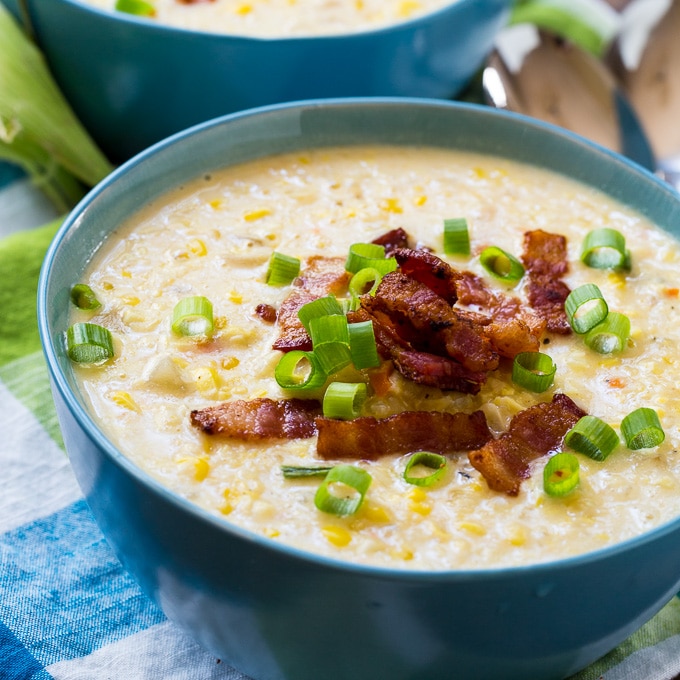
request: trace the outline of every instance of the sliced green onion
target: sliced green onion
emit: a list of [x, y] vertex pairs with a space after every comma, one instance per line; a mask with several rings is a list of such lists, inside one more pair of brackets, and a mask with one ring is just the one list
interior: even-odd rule
[[309, 332], [312, 340], [313, 352], [326, 375], [331, 375], [351, 363], [350, 338], [347, 317], [342, 314], [330, 314], [310, 319]]
[[181, 299], [175, 306], [173, 312], [172, 331], [178, 335], [186, 336], [190, 337], [195, 336], [205, 336], [209, 337], [212, 333], [214, 328], [212, 303], [205, 296], [192, 296]]
[[346, 464], [342, 464], [333, 467], [327, 474], [325, 479], [319, 487], [315, 495], [315, 505], [320, 511], [339, 516], [353, 515], [359, 508], [372, 481], [370, 474], [362, 468]]
[[380, 365], [380, 358], [377, 347], [372, 320], [353, 323], [348, 325], [348, 329], [350, 338], [350, 350], [352, 362], [357, 369], [362, 369], [376, 367]]
[[512, 371], [512, 381], [524, 388], [537, 393], [545, 391], [552, 385], [556, 371], [556, 365], [549, 355], [539, 352], [522, 352], [514, 357]]
[[626, 346], [630, 333], [630, 321], [628, 317], [623, 314], [616, 312], [609, 312], [605, 320], [593, 328], [585, 335], [584, 342], [590, 348], [602, 354], [609, 354], [622, 351]]
[[99, 308], [101, 305], [94, 292], [88, 284], [76, 284], [71, 288], [70, 297], [73, 304], [80, 309], [90, 311]]
[[115, 9], [118, 11], [140, 16], [155, 16], [155, 9], [153, 5], [145, 0], [116, 0]]
[[375, 267], [366, 267], [355, 273], [349, 283], [349, 291], [351, 295], [357, 297], [366, 294], [374, 295], [379, 285], [383, 275]]
[[494, 246], [489, 246], [482, 251], [480, 255], [480, 262], [486, 271], [497, 279], [507, 282], [515, 282], [520, 280], [524, 274], [524, 268], [521, 262], [517, 258], [498, 247]]
[[325, 417], [343, 420], [351, 420], [358, 417], [367, 395], [367, 389], [365, 383], [355, 383], [333, 382], [327, 388], [323, 400], [323, 414]]
[[549, 496], [558, 497], [565, 496], [573, 491], [577, 486], [579, 482], [579, 463], [576, 456], [568, 452], [562, 452], [556, 454], [549, 459], [543, 471], [544, 490]]
[[[425, 451], [421, 451], [413, 454], [410, 458], [405, 468], [403, 475], [405, 481], [410, 484], [420, 486], [430, 486], [442, 478], [446, 470], [447, 461], [444, 456], [436, 453]], [[428, 474], [421, 474], [423, 468], [431, 470]]]
[[101, 363], [113, 357], [114, 352], [112, 335], [109, 330], [97, 324], [83, 322], [74, 324], [67, 329], [66, 337], [67, 351], [69, 358], [75, 362], [93, 364]]
[[295, 466], [287, 466], [283, 465], [281, 468], [284, 478], [300, 478], [324, 476], [333, 468], [330, 466], [319, 466], [315, 467]]
[[598, 461], [604, 461], [620, 443], [619, 437], [612, 427], [597, 417], [590, 415], [585, 415], [565, 435], [564, 443], [573, 450]]
[[361, 305], [359, 298], [353, 295], [348, 298], [343, 298], [339, 300], [340, 307], [343, 314], [347, 314], [351, 311], [356, 311]]
[[265, 280], [268, 285], [277, 286], [289, 285], [298, 275], [300, 271], [300, 261], [298, 258], [274, 251], [270, 257], [267, 271], [265, 276]]
[[444, 253], [452, 255], [470, 255], [470, 242], [468, 226], [466, 218], [452, 218], [444, 220]]
[[635, 450], [645, 448], [651, 448], [657, 446], [663, 442], [665, 438], [665, 434], [660, 422], [657, 412], [651, 408], [641, 407], [628, 414], [621, 423], [621, 432], [629, 449]]
[[362, 269], [367, 268], [373, 268], [383, 275], [395, 270], [397, 267], [396, 259], [392, 257], [386, 258], [384, 246], [378, 244], [368, 243], [357, 243], [350, 246], [344, 269], [352, 273], [356, 273]]
[[326, 382], [327, 377], [314, 353], [298, 350], [294, 350], [284, 354], [279, 361], [274, 372], [275, 380], [280, 387], [290, 390], [310, 391], [319, 387]]
[[334, 295], [329, 295], [324, 297], [318, 298], [310, 302], [303, 305], [298, 311], [298, 317], [301, 322], [309, 334], [310, 331], [310, 322], [312, 319], [328, 315], [343, 315], [344, 311], [341, 304]]
[[581, 259], [583, 263], [592, 268], [605, 269], [616, 269], [625, 268], [630, 265], [629, 254], [626, 249], [625, 238], [619, 231], [609, 228], [600, 228], [587, 233], [582, 246]]
[[608, 306], [598, 286], [594, 284], [584, 284], [570, 292], [565, 301], [565, 312], [568, 320], [574, 332], [581, 334], [586, 333], [606, 318], [608, 313]]

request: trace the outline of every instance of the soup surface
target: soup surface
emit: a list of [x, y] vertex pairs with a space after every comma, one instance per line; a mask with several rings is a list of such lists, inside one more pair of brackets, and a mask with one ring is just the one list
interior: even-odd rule
[[[340, 559], [410, 569], [482, 568], [535, 563], [590, 551], [632, 537], [680, 513], [680, 459], [678, 455], [678, 274], [680, 249], [672, 237], [610, 198], [555, 174], [502, 159], [427, 148], [353, 147], [315, 150], [256, 161], [201, 177], [146, 207], [105, 242], [83, 277], [102, 304], [94, 311], [73, 310], [73, 320], [94, 322], [112, 331], [116, 356], [102, 365], [76, 365], [77, 378], [97, 422], [122, 452], [168, 488], [227, 521], [276, 541]], [[226, 402], [251, 404], [257, 399], [322, 398], [324, 386], [305, 394], [281, 388], [274, 375], [283, 353], [272, 348], [282, 334], [282, 310], [301, 284], [270, 285], [264, 280], [273, 251], [300, 259], [302, 283], [319, 254], [342, 274], [350, 245], [375, 240], [398, 229], [408, 237], [407, 259], [431, 256], [468, 275], [501, 309], [519, 301], [526, 319], [533, 318], [527, 303], [531, 268], [516, 283], [499, 280], [481, 265], [480, 253], [489, 245], [521, 257], [526, 232], [565, 236], [567, 272], [554, 276], [571, 289], [596, 283], [610, 308], [629, 317], [632, 331], [622, 351], [603, 355], [588, 346], [581, 334], [539, 331], [538, 350], [554, 359], [556, 373], [549, 389], [537, 393], [513, 381], [510, 351], [469, 390], [441, 388], [427, 367], [419, 383], [395, 367], [405, 357], [400, 348], [377, 367], [358, 370], [351, 363], [327, 380], [366, 383], [368, 395], [359, 415], [381, 420], [402, 412], [483, 413], [493, 441], [504, 435], [517, 415], [560, 394], [619, 431], [622, 420], [639, 406], [656, 410], [666, 435], [660, 445], [633, 450], [623, 442], [602, 462], [577, 453], [581, 482], [563, 498], [547, 495], [543, 483], [543, 468], [562, 443], [530, 459], [514, 490], [500, 489], [474, 465], [469, 451], [447, 451], [443, 477], [428, 487], [406, 482], [403, 471], [412, 451], [384, 450], [369, 461], [360, 450], [353, 457], [321, 458], [316, 436], [271, 437], [246, 440], [237, 433], [207, 434], [193, 421], [192, 413]], [[359, 510], [345, 517], [321, 511], [314, 505], [320, 477], [284, 477], [281, 466], [318, 467], [346, 463], [368, 471], [372, 480]], [[629, 269], [595, 269], [580, 261], [582, 244], [588, 232], [605, 227], [619, 230], [631, 255]], [[204, 296], [213, 304], [214, 330], [208, 337], [179, 335], [171, 330], [174, 305], [188, 296]], [[471, 255], [445, 255], [443, 245], [443, 221], [463, 217], [468, 221]], [[489, 311], [464, 299], [460, 288], [455, 307], [481, 320]], [[538, 415], [530, 440], [552, 423], [554, 415]], [[410, 342], [419, 347], [436, 324], [428, 320]], [[421, 306], [413, 305], [403, 315], [418, 313]]]
[[[344, 34], [376, 29], [412, 19], [451, 4], [451, 0], [358, 0], [347, 2], [332, 0], [214, 0], [210, 2], [170, 0], [145, 0], [153, 11], [149, 19], [165, 25], [192, 30], [267, 38]], [[100, 9], [114, 10], [116, 4], [115, 0], [81, 0]]]

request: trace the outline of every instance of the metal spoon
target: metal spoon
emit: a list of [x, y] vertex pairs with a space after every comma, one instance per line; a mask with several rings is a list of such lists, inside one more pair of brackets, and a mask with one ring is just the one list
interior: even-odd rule
[[605, 61], [617, 79], [639, 118], [647, 133], [661, 173], [669, 178], [680, 178], [680, 0], [633, 0], [626, 4], [621, 13], [621, 29], [605, 57]]
[[504, 30], [498, 38], [495, 49], [488, 59], [482, 75], [482, 89], [487, 103], [496, 107], [522, 113], [553, 123], [580, 134], [606, 147], [623, 154], [649, 170], [656, 171], [655, 158], [650, 144], [637, 116], [610, 70], [595, 56], [562, 39], [528, 24], [520, 24]]

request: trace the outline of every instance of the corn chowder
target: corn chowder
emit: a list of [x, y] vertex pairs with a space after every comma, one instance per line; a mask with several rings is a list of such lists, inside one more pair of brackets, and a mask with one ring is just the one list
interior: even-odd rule
[[103, 10], [118, 10], [141, 16], [165, 25], [192, 30], [266, 38], [291, 37], [344, 34], [376, 29], [412, 19], [440, 9], [449, 4], [452, 0], [356, 0], [352, 2], [339, 2], [332, 0], [197, 0], [82, 0], [87, 4]]
[[[115, 356], [98, 364], [74, 364], [81, 390], [98, 425], [125, 455], [167, 487], [224, 520], [281, 543], [333, 557], [372, 565], [431, 570], [495, 567], [536, 563], [586, 552], [629, 538], [676, 516], [680, 511], [680, 459], [678, 455], [678, 272], [680, 249], [674, 239], [612, 199], [557, 175], [502, 159], [427, 148], [358, 147], [316, 150], [260, 160], [202, 177], [149, 205], [107, 240], [79, 283], [88, 285], [101, 305], [92, 311], [73, 307], [73, 322], [89, 322], [110, 330]], [[376, 367], [343, 366], [322, 385], [305, 394], [280, 387], [274, 375], [284, 352], [272, 348], [280, 337], [282, 310], [312, 261], [344, 262], [353, 243], [369, 243], [396, 229], [408, 234], [412, 250], [466, 272], [499, 299], [526, 302], [529, 271], [513, 282], [496, 278], [479, 256], [490, 246], [519, 257], [526, 232], [560, 234], [566, 244], [565, 285], [573, 291], [587, 284], [598, 286], [610, 309], [629, 318], [630, 332], [621, 351], [603, 353], [586, 344], [584, 333], [541, 331], [538, 351], [554, 361], [553, 383], [540, 392], [513, 380], [513, 361], [503, 355], [473, 390], [443, 388], [406, 378], [383, 353]], [[556, 451], [570, 451], [563, 443], [529, 461], [515, 494], [498, 491], [473, 464], [470, 451], [446, 452], [440, 477], [430, 486], [407, 482], [403, 473], [413, 451], [379, 451], [376, 457], [320, 458], [316, 435], [239, 438], [238, 434], [202, 431], [192, 420], [195, 413], [226, 403], [280, 402], [297, 397], [320, 399], [331, 380], [366, 385], [359, 417], [383, 420], [404, 412], [482, 413], [492, 440], [500, 440], [518, 415], [565, 394], [582, 410], [612, 427], [621, 441], [603, 461], [575, 452], [579, 467], [577, 486], [563, 497], [545, 493], [543, 469]], [[371, 480], [358, 509], [350, 514], [328, 512], [314, 504], [323, 476], [285, 477], [281, 469], [332, 467], [342, 463], [367, 472]], [[581, 261], [582, 245], [588, 234], [606, 227], [623, 235], [630, 261], [625, 268], [596, 268]], [[660, 444], [629, 448], [620, 432], [625, 417], [640, 407], [654, 410], [666, 436]], [[196, 336], [172, 330], [173, 312], [180, 299], [206, 299], [212, 307], [212, 329]], [[444, 221], [465, 218], [471, 254], [444, 253]], [[265, 281], [274, 252], [300, 262], [299, 278], [273, 286]], [[463, 314], [480, 314], [471, 303]]]

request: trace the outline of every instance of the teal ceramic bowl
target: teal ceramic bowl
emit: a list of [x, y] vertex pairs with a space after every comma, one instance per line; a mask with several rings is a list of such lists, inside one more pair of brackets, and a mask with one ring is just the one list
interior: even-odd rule
[[75, 473], [101, 529], [127, 569], [170, 618], [220, 658], [258, 680], [375, 680], [383, 677], [392, 680], [558, 680], [580, 670], [618, 645], [662, 608], [680, 588], [680, 518], [625, 543], [582, 556], [534, 566], [473, 571], [415, 572], [354, 565], [303, 553], [232, 526], [171, 493], [126, 459], [99, 430], [85, 407], [61, 342], [68, 324], [69, 291], [96, 250], [118, 224], [151, 199], [190, 179], [221, 167], [270, 154], [317, 146], [362, 143], [424, 144], [506, 156], [554, 170], [591, 185], [643, 212], [662, 227], [680, 236], [680, 196], [656, 178], [625, 159], [570, 134], [534, 120], [481, 107], [429, 100], [373, 99], [314, 101], [273, 106], [220, 118], [171, 137], [129, 161], [95, 188], [66, 220], [49, 249], [40, 278], [38, 308], [40, 331], [65, 444]]
[[258, 39], [169, 28], [127, 14], [103, 12], [87, 6], [78, 0], [2, 0], [34, 33], [63, 92], [94, 139], [111, 159], [118, 163], [168, 135], [217, 116], [259, 106], [301, 99], [356, 96], [396, 96], [451, 98], [459, 92], [479, 68], [508, 15], [511, 0], [457, 0], [438, 12], [386, 28], [347, 35], [278, 39]]

